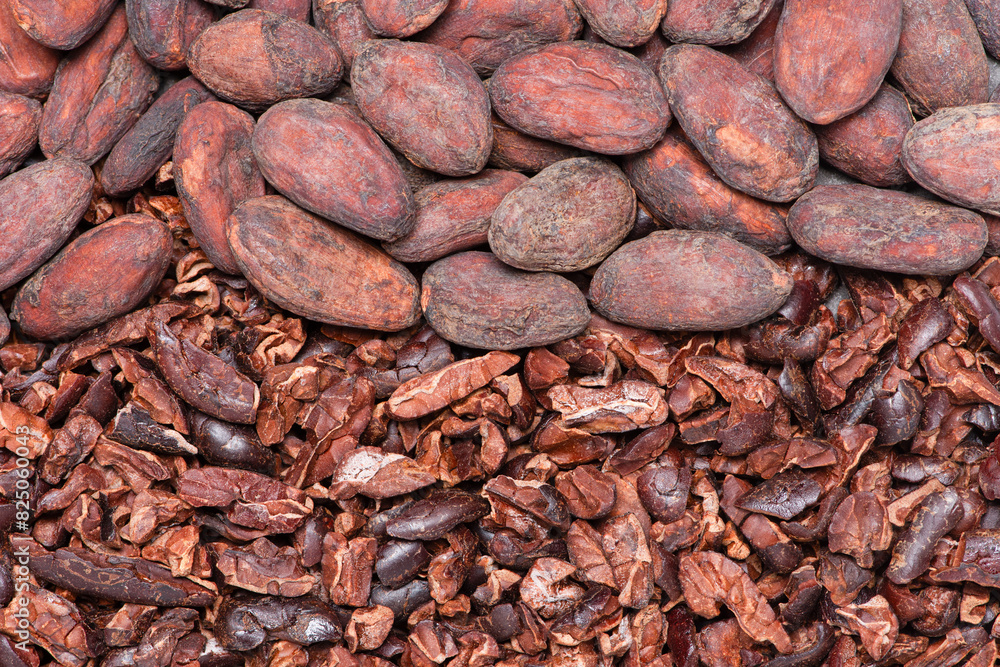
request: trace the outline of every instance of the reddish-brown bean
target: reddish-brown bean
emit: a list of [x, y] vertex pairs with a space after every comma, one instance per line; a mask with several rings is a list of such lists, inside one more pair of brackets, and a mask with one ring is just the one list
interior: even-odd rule
[[646, 43], [655, 33], [667, 10], [668, 4], [667, 0], [639, 0], [623, 3], [610, 0], [576, 0], [577, 7], [590, 27], [599, 36], [611, 45], [623, 48], [634, 47]]
[[347, 70], [351, 70], [355, 56], [364, 46], [367, 41], [376, 37], [362, 10], [360, 0], [314, 0], [313, 14], [316, 27], [334, 42]]
[[490, 165], [500, 168], [528, 172], [537, 172], [560, 160], [576, 157], [585, 154], [581, 150], [568, 146], [530, 136], [512, 128], [501, 120], [495, 113], [491, 113], [491, 121], [493, 128], [493, 146], [489, 161]]
[[53, 49], [70, 50], [79, 46], [100, 30], [116, 6], [118, 0], [60, 0], [56, 2], [49, 0], [10, 0], [15, 19], [28, 35], [38, 43]]
[[0, 179], [16, 169], [21, 163], [35, 148], [42, 115], [42, 107], [38, 101], [21, 95], [5, 92], [0, 88]]
[[774, 78], [773, 66], [774, 62], [774, 38], [783, 8], [783, 0], [778, 0], [758, 27], [745, 39], [729, 48], [723, 49], [723, 51], [745, 66], [751, 71], [773, 82]]
[[46, 94], [51, 87], [55, 73], [60, 61], [61, 54], [42, 45], [27, 35], [15, 20], [12, 7], [13, 0], [0, 0], [0, 52], [4, 52], [4, 57], [0, 58], [0, 90], [35, 97], [40, 97]]
[[245, 6], [248, 8], [275, 12], [305, 23], [310, 23], [311, 5], [311, 0], [252, 0]]
[[662, 24], [662, 31], [669, 41], [676, 42], [719, 45], [734, 44], [743, 40], [763, 21], [774, 4], [776, 0], [673, 0], [668, 3], [668, 8]]
[[215, 20], [214, 11], [201, 0], [126, 0], [126, 10], [131, 38], [141, 56], [152, 65], [162, 70], [177, 70], [186, 67], [186, 56], [188, 49], [201, 32]]
[[377, 35], [401, 38], [410, 36], [430, 26], [441, 14], [448, 4], [448, 0], [361, 0], [361, 6], [368, 23]]

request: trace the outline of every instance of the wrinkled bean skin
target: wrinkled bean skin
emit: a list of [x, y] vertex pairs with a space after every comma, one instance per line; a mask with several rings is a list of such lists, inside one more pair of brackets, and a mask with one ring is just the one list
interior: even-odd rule
[[355, 56], [351, 72], [351, 86], [361, 113], [376, 131], [417, 166], [449, 176], [468, 176], [482, 171], [489, 157], [493, 142], [489, 96], [473, 69], [452, 52], [438, 45], [392, 40], [373, 40]]
[[423, 273], [420, 303], [426, 320], [442, 338], [465, 346], [483, 349], [508, 350], [548, 344], [579, 334], [587, 325], [590, 315], [586, 301], [579, 289], [569, 280], [551, 273], [528, 273], [507, 266], [490, 253], [472, 251], [449, 256], [434, 263]]
[[667, 0], [643, 0], [625, 3], [620, 3], [607, 0], [576, 0], [576, 5], [586, 21], [595, 33], [611, 45], [623, 48], [635, 47], [645, 43], [655, 34], [668, 7]]
[[360, 0], [313, 0], [313, 13], [316, 27], [334, 42], [348, 72], [352, 69], [354, 58], [369, 40], [376, 37], [362, 10]]
[[11, 309], [11, 319], [16, 320], [27, 335], [46, 340], [73, 336], [112, 318], [130, 311], [145, 300], [163, 277], [169, 265], [172, 243], [172, 237], [166, 225], [153, 217], [141, 213], [119, 217], [83, 234], [67, 245], [50, 261], [39, 269], [18, 292]]
[[259, 10], [245, 9], [229, 15], [202, 31], [188, 52], [188, 65], [192, 74], [220, 98], [254, 111], [260, 111], [278, 102], [293, 98], [323, 95], [332, 91], [340, 80], [343, 67], [334, 45], [327, 37], [311, 26], [279, 14]]
[[671, 119], [662, 88], [653, 73], [637, 58], [608, 46], [577, 41], [540, 47], [515, 56], [504, 62], [491, 79], [490, 94], [495, 112], [512, 127], [529, 135], [608, 155], [619, 155], [637, 152], [652, 147], [662, 136]]
[[262, 115], [253, 137], [253, 151], [264, 175], [277, 190], [302, 207], [361, 234], [380, 240], [392, 241], [408, 233], [415, 223], [413, 195], [402, 171], [389, 149], [357, 113], [345, 106], [310, 99], [288, 101], [274, 106]]
[[832, 0], [821, 4], [803, 0], [786, 0], [775, 37], [774, 56], [775, 83], [783, 98], [798, 116], [809, 122], [824, 125], [844, 117], [863, 107], [876, 93], [893, 60], [899, 40], [902, 18], [902, 0], [880, 0], [859, 5], [849, 0]]
[[156, 100], [114, 147], [105, 161], [101, 173], [101, 183], [106, 193], [115, 196], [123, 195], [142, 186], [173, 154], [176, 131], [186, 114], [193, 108], [203, 102], [214, 100], [214, 96], [195, 79], [188, 77], [175, 84]]
[[501, 261], [516, 268], [531, 271], [567, 272], [585, 269], [598, 263], [619, 246], [632, 229], [636, 214], [635, 194], [624, 174], [611, 162], [597, 158], [575, 158], [559, 162], [547, 168], [508, 194], [493, 213], [488, 236], [490, 248]]
[[0, 180], [19, 166], [34, 149], [36, 145], [42, 110], [39, 101], [24, 96], [5, 92], [0, 88]]
[[401, 38], [410, 36], [428, 27], [442, 14], [449, 0], [361, 0], [361, 5], [367, 20], [376, 34], [381, 36]]
[[773, 65], [774, 59], [773, 48], [775, 35], [783, 8], [783, 0], [777, 0], [764, 19], [747, 38], [735, 45], [722, 50], [753, 72], [773, 83], [774, 79]]
[[10, 0], [15, 19], [30, 37], [40, 44], [53, 49], [64, 50], [71, 50], [83, 44], [103, 26], [115, 8], [118, 0], [62, 0], [55, 2], [48, 0]]
[[311, 0], [251, 0], [246, 6], [247, 8], [263, 10], [278, 13], [305, 23], [310, 23], [311, 5]]
[[751, 195], [768, 201], [788, 202], [812, 188], [818, 169], [818, 149], [815, 135], [784, 103], [769, 83], [731, 58], [704, 46], [674, 45], [665, 52], [659, 70], [671, 109], [688, 137], [724, 182]]
[[223, 102], [209, 101], [196, 106], [184, 117], [177, 129], [173, 151], [174, 172], [177, 191], [193, 234], [212, 263], [223, 272], [238, 274], [240, 269], [225, 237], [225, 223], [232, 212], [241, 202], [265, 195], [265, 182], [252, 153], [251, 142], [255, 125], [249, 114]]
[[791, 291], [792, 278], [760, 253], [721, 234], [680, 230], [653, 232], [643, 239], [626, 244], [614, 252], [598, 269], [591, 284], [590, 297], [596, 310], [613, 321], [637, 327], [672, 330], [722, 330], [739, 327], [761, 319], [777, 310]]
[[295, 313], [320, 322], [388, 331], [397, 331], [413, 325], [419, 316], [419, 289], [415, 279], [406, 268], [353, 233], [329, 224], [295, 206], [282, 197], [269, 196], [247, 201], [234, 211], [227, 226], [227, 239], [242, 273], [269, 299]]
[[668, 3], [667, 11], [662, 24], [662, 32], [670, 42], [718, 45], [734, 44], [747, 38], [765, 18], [775, 4], [775, 0], [674, 0]]
[[921, 504], [917, 509], [910, 524], [894, 547], [891, 561], [886, 571], [886, 575], [893, 583], [901, 585], [908, 583], [926, 571], [930, 564], [934, 548], [938, 540], [952, 529], [961, 518], [963, 513], [962, 504], [956, 492], [950, 488], [945, 491], [931, 494]]
[[213, 10], [201, 0], [125, 0], [130, 35], [141, 56], [153, 66], [163, 70], [176, 70], [185, 68], [187, 50], [201, 32], [212, 23], [215, 17]]
[[57, 71], [49, 97], [44, 106], [38, 144], [47, 157], [72, 157], [92, 165], [106, 154], [131, 127], [151, 103], [158, 84], [157, 74], [140, 56], [129, 37], [124, 8], [120, 8], [111, 15], [103, 29], [82, 47], [68, 56]]
[[800, 246], [809, 253], [835, 263], [862, 268], [910, 274], [948, 275], [958, 273], [968, 267], [981, 256], [988, 238], [986, 226], [981, 216], [969, 211], [926, 200], [906, 193], [877, 189], [863, 185], [819, 186], [799, 199], [791, 209], [787, 222], [790, 232]]
[[62, 54], [40, 44], [26, 34], [16, 21], [12, 9], [12, 0], [0, 0], [0, 54], [0, 90], [37, 98], [44, 96], [50, 89]]
[[681, 132], [671, 129], [653, 149], [624, 158], [622, 167], [643, 203], [649, 206], [655, 216], [670, 223], [675, 228], [724, 233], [767, 255], [779, 254], [791, 245], [791, 237], [785, 225], [786, 212], [782, 207], [756, 199], [728, 185], [720, 179], [693, 146], [685, 140]]
[[998, 22], [997, 5], [995, 0], [966, 0], [965, 4], [977, 28], [986, 51], [995, 58], [1000, 54], [1000, 20]]
[[[4, 290], [29, 275], [62, 247], [84, 215], [89, 204], [94, 183], [93, 172], [83, 163], [69, 158], [56, 158], [23, 169], [0, 181], [0, 290]], [[39, 197], [38, 192], [51, 194]]]
[[489, 162], [492, 166], [516, 171], [537, 172], [561, 160], [577, 157], [585, 153], [581, 150], [557, 143], [529, 136], [512, 128], [501, 120], [496, 114], [492, 112], [491, 119], [493, 130], [493, 146]]

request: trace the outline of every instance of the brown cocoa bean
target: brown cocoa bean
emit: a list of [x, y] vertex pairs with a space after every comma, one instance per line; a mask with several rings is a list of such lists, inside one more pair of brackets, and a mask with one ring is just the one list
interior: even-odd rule
[[774, 43], [774, 64], [775, 84], [787, 104], [803, 119], [816, 124], [827, 124], [850, 114], [864, 106], [876, 93], [893, 60], [899, 40], [902, 17], [902, 0], [877, 0], [860, 4], [846, 0], [829, 0], [820, 4], [803, 0], [785, 0]]
[[511, 126], [530, 135], [609, 155], [634, 153], [651, 147], [661, 138], [671, 118], [662, 89], [654, 74], [634, 56], [608, 46], [576, 41], [543, 46], [510, 58], [497, 70], [490, 83], [490, 95], [498, 115]]
[[215, 12], [201, 0], [125, 0], [130, 36], [141, 56], [152, 65], [162, 70], [176, 70], [185, 68], [187, 51], [199, 34], [215, 20]]
[[158, 87], [158, 77], [152, 68], [140, 57], [128, 35], [125, 9], [121, 7], [111, 15], [105, 25], [86, 45], [70, 54], [57, 71], [50, 95], [44, 106], [39, 138], [40, 147], [47, 157], [71, 157], [91, 165], [103, 157], [148, 108]]
[[1000, 184], [996, 180], [996, 153], [1000, 145], [1000, 104], [982, 104], [944, 109], [919, 122], [909, 130], [902, 147], [902, 162], [906, 169], [920, 185], [949, 201], [967, 207], [981, 210], [996, 215], [1000, 215]]
[[426, 320], [442, 338], [464, 346], [483, 349], [508, 350], [550, 344], [573, 336], [583, 331], [590, 319], [590, 313], [585, 299], [579, 289], [567, 279], [551, 273], [529, 273], [507, 266], [490, 253], [471, 251], [449, 256], [435, 262], [423, 274], [420, 302]]
[[624, 245], [609, 257], [596, 271], [590, 287], [590, 299], [598, 312], [616, 322], [638, 327], [672, 330], [723, 330], [743, 326], [768, 316], [783, 304], [793, 285], [792, 278], [764, 255], [722, 234], [697, 231], [670, 230], [654, 232], [645, 238]]
[[441, 15], [421, 36], [422, 40], [453, 50], [480, 74], [489, 75], [510, 57], [536, 46], [575, 39], [583, 30], [583, 22], [572, 0], [452, 0]]
[[424, 262], [433, 261], [449, 254], [486, 244], [491, 215], [506, 195], [529, 179], [518, 172], [487, 169], [474, 176], [463, 179], [451, 179], [430, 185], [415, 193], [416, 219], [414, 227], [407, 235], [392, 242], [383, 244], [383, 248], [395, 259], [406, 262]]
[[964, 270], [980, 258], [987, 241], [987, 229], [981, 215], [898, 191], [882, 190], [863, 185], [831, 185], [818, 187], [799, 199], [791, 208], [787, 223], [794, 239], [806, 252], [835, 263], [861, 268], [909, 274], [952, 275]]
[[231, 9], [240, 9], [248, 5], [249, 0], [205, 0], [205, 1], [215, 5], [225, 7]]
[[41, 120], [42, 108], [38, 101], [25, 96], [6, 92], [0, 89], [0, 179], [16, 169], [34, 149], [37, 143], [38, 132]]
[[987, 102], [989, 77], [987, 59], [975, 25], [964, 3], [960, 0], [903, 0], [902, 29], [891, 73], [922, 112], [931, 113], [941, 108]]
[[814, 127], [818, 141], [820, 156], [827, 162], [839, 170], [869, 185], [884, 187], [899, 185], [908, 182], [910, 178], [902, 164], [902, 148], [904, 138], [915, 122], [905, 95], [885, 83], [869, 103], [853, 114], [827, 125]]
[[558, 161], [584, 155], [584, 151], [561, 144], [529, 136], [512, 128], [501, 120], [495, 113], [491, 113], [491, 121], [493, 128], [493, 145], [489, 160], [489, 164], [498, 168], [518, 171], [537, 172]]
[[256, 9], [274, 12], [305, 23], [310, 23], [311, 4], [311, 0], [252, 0], [246, 6], [247, 8]]
[[311, 26], [279, 14], [259, 10], [245, 9], [234, 13], [211, 25], [200, 34], [188, 52], [188, 66], [193, 74], [220, 98], [251, 110], [263, 110], [275, 103], [292, 98], [317, 96], [331, 92], [340, 80], [343, 67], [334, 44], [323, 34]]
[[492, 146], [489, 96], [475, 72], [454, 53], [437, 45], [393, 40], [377, 40], [369, 43], [355, 58], [351, 73], [351, 86], [361, 113], [378, 133], [417, 166], [450, 176], [467, 176], [481, 171], [488, 160]]
[[791, 245], [791, 237], [785, 225], [786, 211], [784, 207], [756, 199], [728, 185], [720, 179], [693, 146], [685, 140], [682, 132], [671, 129], [653, 149], [624, 158], [622, 165], [640, 199], [649, 207], [656, 218], [669, 221], [676, 228], [724, 233], [767, 255], [779, 254]]
[[86, 212], [91, 200], [94, 178], [92, 170], [81, 162], [66, 158], [56, 158], [27, 167], [0, 181], [0, 292], [29, 275], [62, 247]]
[[12, 0], [0, 0], [0, 60], [0, 90], [33, 97], [41, 97], [49, 91], [57, 68], [59, 64], [61, 54], [40, 44], [26, 34], [16, 21], [13, 13]]
[[687, 42], [701, 44], [721, 45], [734, 44], [747, 38], [765, 18], [774, 4], [774, 0], [670, 0], [662, 26], [663, 33], [670, 42]]
[[597, 264], [618, 247], [632, 229], [636, 215], [636, 198], [628, 180], [619, 168], [609, 161], [594, 157], [583, 157], [560, 161], [545, 169], [506, 196], [493, 214], [488, 236], [491, 251], [504, 263], [524, 270], [566, 272], [581, 270]]
[[198, 105], [189, 111], [177, 129], [173, 152], [174, 176], [178, 194], [191, 230], [211, 262], [223, 272], [238, 274], [240, 270], [226, 240], [225, 227], [229, 215], [242, 201], [265, 195], [265, 182], [253, 156], [251, 142], [254, 130], [254, 120], [249, 114], [223, 102], [210, 101]]
[[751, 195], [768, 201], [785, 202], [794, 199], [812, 187], [818, 168], [818, 149], [815, 135], [784, 103], [769, 83], [731, 58], [704, 46], [674, 45], [665, 52], [659, 71], [672, 110], [688, 137], [722, 180], [730, 185]]
[[334, 42], [347, 70], [351, 70], [354, 58], [369, 40], [376, 37], [361, 8], [360, 0], [314, 0], [313, 14], [316, 27]]
[[86, 232], [70, 243], [31, 277], [18, 292], [12, 305], [10, 318], [17, 321], [26, 335], [45, 340], [74, 336], [114, 317], [129, 312], [145, 300], [163, 277], [169, 265], [174, 242], [167, 225], [150, 215], [134, 214], [116, 218]]
[[410, 36], [430, 26], [441, 14], [448, 4], [448, 0], [360, 0], [365, 17], [375, 33], [382, 36], [401, 38]]
[[264, 176], [277, 190], [302, 207], [357, 232], [376, 239], [392, 241], [409, 232], [414, 225], [414, 205], [413, 196], [402, 171], [389, 149], [357, 113], [347, 106], [311, 99], [286, 101], [273, 107], [263, 114], [253, 137], [253, 150]]
[[774, 38], [783, 8], [783, 0], [777, 0], [764, 19], [747, 38], [729, 48], [721, 49], [726, 53], [753, 72], [772, 82], [774, 81], [774, 73], [773, 69], [774, 61]]
[[576, 0], [576, 5], [590, 28], [606, 42], [617, 47], [628, 48], [641, 45], [649, 41], [656, 31], [667, 10], [667, 0], [638, 0], [625, 3], [615, 2], [611, 0]]
[[985, 49], [995, 58], [1000, 56], [1000, 12], [996, 0], [965, 0], [966, 6], [976, 26]]
[[172, 86], [154, 102], [147, 111], [113, 148], [104, 163], [101, 172], [101, 184], [106, 193], [113, 196], [122, 196], [133, 190], [140, 188], [172, 156], [176, 132], [185, 115], [197, 105], [215, 98], [202, 84], [192, 77], [187, 77]]
[[101, 29], [115, 8], [118, 0], [61, 0], [57, 3], [50, 0], [10, 0], [15, 19], [24, 31], [38, 43], [53, 49], [70, 50], [80, 46]]
[[269, 300], [297, 314], [320, 322], [385, 331], [398, 331], [411, 326], [419, 319], [418, 282], [404, 266], [351, 232], [332, 225], [300, 209], [283, 197], [269, 196], [247, 201], [234, 211], [227, 226], [227, 236], [234, 255], [244, 275]]

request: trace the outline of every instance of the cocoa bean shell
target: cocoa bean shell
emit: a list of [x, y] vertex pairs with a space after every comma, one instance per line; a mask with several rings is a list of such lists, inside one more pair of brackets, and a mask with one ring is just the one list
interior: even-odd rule
[[5, 54], [0, 60], [0, 90], [33, 97], [42, 97], [49, 91], [62, 54], [57, 51], [47, 48], [28, 36], [15, 20], [11, 4], [12, 0], [0, 0], [0, 50]]
[[252, 0], [246, 6], [247, 8], [263, 10], [275, 12], [305, 23], [310, 23], [311, 6], [312, 4], [311, 0]]
[[357, 113], [347, 106], [307, 99], [287, 101], [274, 106], [262, 115], [253, 137], [253, 151], [264, 175], [274, 188], [302, 207], [359, 233], [381, 240], [392, 241], [409, 232], [414, 225], [414, 204], [412, 192], [400, 167], [390, 150]]
[[976, 26], [985, 49], [995, 58], [1000, 57], [1000, 14], [996, 0], [965, 0], [966, 6]]
[[774, 78], [773, 66], [774, 62], [774, 38], [783, 8], [783, 0], [777, 0], [764, 19], [747, 38], [730, 47], [721, 50], [732, 57], [753, 72], [772, 82]]
[[662, 25], [663, 33], [669, 41], [677, 43], [690, 43], [720, 45], [734, 44], [743, 40], [763, 21], [775, 3], [775, 0], [670, 0]]
[[448, 4], [448, 0], [360, 0], [365, 17], [375, 33], [380, 36], [400, 38], [411, 36], [429, 26], [439, 17]]
[[506, 123], [527, 134], [608, 155], [629, 154], [649, 148], [659, 140], [672, 118], [661, 86], [653, 72], [634, 56], [606, 45], [575, 41], [536, 48], [506, 60], [490, 80], [490, 95], [496, 112]]
[[40, 126], [42, 111], [41, 105], [37, 100], [21, 95], [0, 91], [0, 179], [17, 168], [34, 149], [37, 144], [38, 131]]
[[518, 171], [537, 172], [558, 161], [584, 155], [584, 150], [529, 136], [512, 128], [501, 120], [495, 113], [491, 113], [491, 121], [493, 128], [493, 145], [488, 164], [497, 168]]
[[117, 0], [60, 0], [56, 3], [49, 0], [10, 0], [11, 9], [18, 24], [33, 40], [49, 48], [61, 50], [71, 50], [81, 45], [100, 30], [116, 7]]
[[452, 342], [472, 348], [506, 350], [545, 345], [577, 335], [584, 330], [591, 318], [585, 297], [572, 282], [556, 274], [524, 272], [505, 265], [490, 253], [471, 251], [449, 256], [435, 262], [423, 273], [420, 303], [426, 320], [438, 335]]
[[330, 38], [335, 44], [347, 71], [351, 70], [354, 58], [369, 40], [377, 37], [365, 17], [359, 0], [314, 0], [313, 14], [316, 27]]
[[386, 331], [398, 331], [413, 325], [419, 317], [418, 286], [416, 279], [406, 268], [355, 234], [323, 220], [299, 208], [281, 196], [267, 196], [245, 202], [234, 211], [227, 226], [227, 236], [234, 255], [244, 275], [269, 300], [299, 315], [324, 323]]
[[631, 230], [636, 216], [636, 198], [629, 181], [618, 167], [607, 160], [594, 157], [580, 157], [558, 162], [548, 167], [507, 195], [493, 213], [488, 236], [490, 247], [498, 259], [511, 266], [530, 271], [570, 272], [585, 269], [598, 263], [619, 246]]
[[979, 259], [987, 242], [987, 227], [981, 216], [970, 211], [902, 192], [877, 189], [861, 184], [820, 186], [800, 198], [791, 208], [787, 223], [796, 242], [806, 252], [835, 263], [861, 268], [909, 274], [951, 275], [962, 271]]
[[630, 48], [644, 44], [654, 35], [667, 10], [667, 0], [635, 0], [634, 2], [622, 3], [611, 0], [576, 0], [576, 6], [591, 29], [605, 41], [614, 46], [625, 48]]
[[793, 286], [793, 278], [764, 255], [722, 234], [700, 231], [669, 230], [654, 232], [642, 239], [625, 244], [609, 257], [597, 270], [590, 285], [590, 298], [596, 310], [613, 321], [636, 327], [671, 330], [724, 330], [743, 326], [773, 314], [784, 302]]
[[131, 38], [141, 56], [152, 65], [163, 70], [176, 70], [185, 68], [187, 51], [198, 35], [215, 20], [215, 12], [201, 0], [126, 0], [126, 10]]
[[116, 218], [86, 232], [70, 243], [51, 260], [39, 269], [19, 290], [12, 305], [10, 316], [26, 335], [45, 340], [71, 337], [134, 309], [146, 299], [159, 283], [169, 266], [174, 241], [166, 224], [151, 216], [143, 214], [132, 214]]

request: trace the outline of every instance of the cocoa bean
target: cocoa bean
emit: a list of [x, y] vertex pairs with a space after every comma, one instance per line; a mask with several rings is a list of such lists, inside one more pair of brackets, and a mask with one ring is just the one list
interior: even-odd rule
[[368, 23], [377, 35], [400, 38], [411, 36], [429, 26], [440, 16], [448, 4], [448, 0], [361, 0], [361, 6]]
[[564, 145], [529, 136], [514, 129], [502, 121], [495, 113], [491, 113], [491, 121], [493, 128], [493, 145], [488, 164], [501, 169], [530, 172], [537, 172], [558, 161], [584, 155], [584, 151]]
[[41, 120], [42, 108], [38, 101], [21, 95], [0, 91], [0, 180], [19, 166], [24, 159], [33, 151], [37, 143], [38, 132]]
[[641, 0], [625, 3], [621, 3], [608, 0], [576, 0], [577, 7], [591, 29], [605, 41], [614, 46], [625, 48], [638, 46], [649, 41], [656, 31], [667, 10], [668, 4], [666, 0]]
[[246, 8], [264, 10], [278, 13], [305, 23], [310, 23], [311, 5], [311, 0], [252, 0], [246, 6]]
[[49, 48], [61, 50], [71, 50], [81, 45], [100, 30], [116, 7], [117, 0], [62, 0], [55, 2], [48, 0], [10, 0], [15, 19], [20, 26], [33, 40]]
[[764, 19], [747, 38], [728, 48], [722, 48], [723, 52], [732, 57], [753, 72], [772, 82], [774, 81], [774, 73], [773, 69], [774, 61], [774, 38], [783, 8], [783, 0], [777, 0]]
[[176, 70], [185, 68], [187, 51], [198, 35], [215, 20], [214, 11], [201, 0], [126, 0], [126, 10], [131, 38], [141, 56], [152, 65], [162, 70]]
[[27, 35], [16, 21], [13, 12], [13, 0], [0, 0], [0, 51], [3, 55], [0, 59], [0, 90], [33, 97], [40, 97], [48, 93], [60, 60], [61, 54], [42, 45]]
[[725, 45], [740, 42], [750, 35], [765, 18], [775, 3], [775, 0], [670, 0], [661, 30], [670, 42], [687, 42], [700, 44]]
[[314, 0], [313, 14], [316, 27], [330, 38], [335, 44], [347, 71], [351, 70], [355, 56], [364, 46], [367, 41], [376, 37], [362, 10], [360, 0]]

